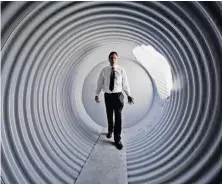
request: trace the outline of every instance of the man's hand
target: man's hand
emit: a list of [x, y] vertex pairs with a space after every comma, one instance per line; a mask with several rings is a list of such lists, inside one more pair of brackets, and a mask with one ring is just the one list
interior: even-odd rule
[[95, 96], [95, 99], [96, 103], [99, 103], [100, 101], [98, 96]]
[[128, 96], [128, 102], [131, 106], [132, 102], [134, 105], [134, 98], [130, 96]]

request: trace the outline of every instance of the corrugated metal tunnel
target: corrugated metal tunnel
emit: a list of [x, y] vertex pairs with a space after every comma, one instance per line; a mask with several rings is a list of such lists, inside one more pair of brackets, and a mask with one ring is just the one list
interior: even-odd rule
[[[132, 107], [126, 103], [124, 111], [124, 130], [126, 134], [126, 156], [128, 183], [161, 184], [205, 184], [210, 183], [217, 184], [221, 183], [222, 155], [222, 108], [221, 88], [222, 78], [222, 2], [217, 2], [1, 2], [1, 95], [2, 99], [1, 134], [2, 139], [1, 150], [1, 183], [8, 184], [68, 184], [75, 183], [84, 165], [95, 145], [101, 133], [106, 126], [103, 102], [98, 106], [94, 101], [94, 94], [98, 72], [103, 66], [108, 64], [108, 55], [113, 49], [119, 53], [119, 63], [126, 68], [135, 103]], [[167, 98], [160, 98], [161, 82], [164, 78], [159, 75], [156, 81], [149, 71], [149, 66], [139, 63], [132, 50], [141, 45], [150, 45], [167, 59], [172, 73], [172, 88], [170, 94]]]

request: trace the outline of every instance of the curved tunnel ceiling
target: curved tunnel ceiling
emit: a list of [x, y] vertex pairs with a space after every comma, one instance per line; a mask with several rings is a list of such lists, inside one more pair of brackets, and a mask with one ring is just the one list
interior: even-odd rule
[[[116, 50], [115, 44], [120, 48], [118, 52], [121, 60], [130, 61], [124, 66], [136, 61], [132, 54], [132, 49], [141, 45], [151, 45], [166, 58], [171, 67], [173, 83], [174, 87], [169, 98], [164, 100], [159, 97], [154, 83], [152, 83], [152, 95], [145, 89], [143, 101], [139, 101], [137, 105], [147, 104], [147, 94], [151, 95], [152, 103], [147, 112], [140, 116], [140, 121], [125, 129], [127, 138], [126, 151], [128, 182], [133, 183], [160, 184], [164, 183], [181, 184], [192, 184], [219, 183], [222, 164], [222, 117], [221, 110], [222, 104], [221, 91], [222, 25], [222, 2], [1, 2], [2, 17], [1, 30], [1, 82], [2, 110], [1, 129], [2, 145], [1, 150], [2, 182], [7, 184], [72, 183], [76, 181], [83, 166], [102, 131], [103, 127], [90, 117], [83, 103], [83, 95], [92, 100], [94, 99], [94, 91], [84, 94], [83, 90], [84, 82], [93, 84], [95, 79], [89, 78], [85, 81], [90, 72], [101, 63], [107, 61], [107, 56], [111, 50]], [[137, 87], [131, 82], [132, 94], [136, 100], [141, 93], [141, 86]], [[127, 73], [132, 81], [135, 74], [133, 69], [129, 67]], [[147, 76], [144, 80], [151, 80]]]

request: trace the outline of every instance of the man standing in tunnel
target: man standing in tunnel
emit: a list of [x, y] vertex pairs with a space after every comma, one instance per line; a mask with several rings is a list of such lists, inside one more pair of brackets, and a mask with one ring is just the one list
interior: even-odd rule
[[115, 114], [114, 137], [115, 144], [117, 148], [118, 149], [122, 149], [123, 146], [121, 142], [122, 117], [122, 111], [124, 104], [124, 96], [122, 92], [123, 90], [126, 94], [128, 99], [128, 103], [130, 104], [134, 103], [134, 99], [130, 96], [130, 91], [129, 84], [127, 78], [125, 69], [121, 66], [117, 64], [117, 60], [118, 56], [117, 52], [114, 52], [114, 51], [109, 54], [108, 59], [109, 59], [110, 65], [103, 68], [100, 73], [99, 77], [97, 81], [97, 86], [95, 100], [98, 104], [100, 102], [99, 99], [99, 94], [103, 88], [105, 102], [108, 124], [108, 129], [107, 138], [111, 138], [112, 137], [113, 129], [113, 111]]

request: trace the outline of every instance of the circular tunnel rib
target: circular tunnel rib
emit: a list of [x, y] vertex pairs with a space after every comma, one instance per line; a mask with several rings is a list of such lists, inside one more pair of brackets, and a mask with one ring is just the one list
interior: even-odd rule
[[[2, 182], [6, 184], [20, 183], [25, 184], [37, 184], [41, 183], [50, 184], [70, 184], [76, 182], [85, 164], [105, 127], [96, 121], [106, 122], [105, 114], [99, 121], [96, 114], [104, 114], [103, 106], [90, 106], [88, 102], [93, 101], [96, 87], [96, 71], [103, 66], [108, 64], [107, 57], [110, 51], [116, 50], [120, 54], [119, 61], [126, 69], [132, 91], [132, 95], [136, 102], [132, 107], [126, 104], [123, 112], [128, 118], [124, 128], [126, 139], [126, 155], [128, 183], [133, 184], [160, 184], [164, 183], [183, 184], [216, 184], [221, 182], [222, 156], [222, 116], [221, 112], [222, 102], [221, 94], [222, 74], [222, 2], [87, 2], [68, 2], [1, 2], [2, 19], [1, 34], [1, 82], [2, 112], [1, 127], [2, 143], [1, 152]], [[172, 89], [169, 97], [165, 99], [161, 98], [154, 80], [150, 74], [149, 65], [143, 66], [137, 60], [132, 49], [142, 45], [151, 46], [166, 58], [171, 68], [172, 76]], [[140, 73], [146, 70], [147, 75]], [[144, 62], [150, 58], [143, 58]], [[158, 85], [163, 84], [159, 81]]]

